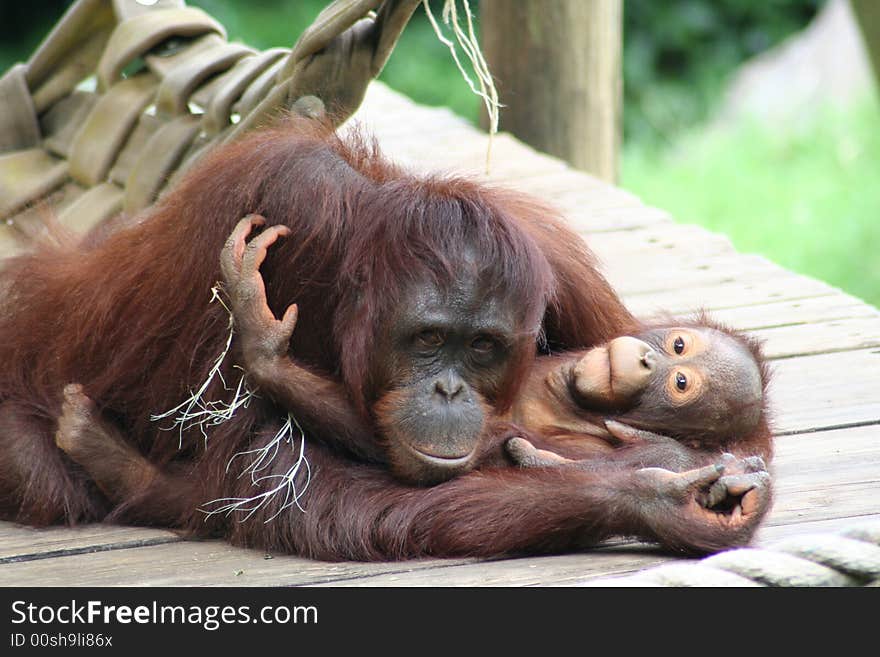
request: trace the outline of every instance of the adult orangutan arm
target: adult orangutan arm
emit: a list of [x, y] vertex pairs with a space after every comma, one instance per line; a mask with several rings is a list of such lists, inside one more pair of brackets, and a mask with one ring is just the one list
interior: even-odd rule
[[265, 218], [251, 214], [239, 222], [221, 253], [221, 268], [224, 278], [224, 288], [227, 294], [246, 372], [260, 388], [293, 414], [305, 426], [322, 426], [322, 435], [329, 436], [357, 455], [374, 460], [382, 460], [382, 454], [378, 449], [372, 450], [374, 431], [352, 405], [342, 385], [329, 377], [316, 374], [295, 362], [288, 354], [290, 340], [297, 322], [299, 308], [294, 304], [289, 307], [279, 321], [268, 306], [264, 282], [259, 270], [269, 248], [278, 238], [288, 236], [291, 230], [281, 225], [271, 226], [248, 242], [246, 241], [252, 230], [265, 224]]

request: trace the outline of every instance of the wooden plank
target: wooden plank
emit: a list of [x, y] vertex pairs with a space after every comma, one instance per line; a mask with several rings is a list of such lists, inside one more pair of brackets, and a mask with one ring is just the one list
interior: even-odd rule
[[778, 434], [812, 431], [880, 423], [880, 348], [800, 357], [775, 361], [772, 366], [773, 374], [770, 390], [771, 403], [776, 412], [775, 426]]
[[404, 141], [382, 140], [383, 151], [395, 160], [409, 168], [426, 173], [442, 173], [464, 177], [486, 183], [499, 183], [509, 187], [514, 186], [516, 180], [538, 174], [551, 175], [567, 171], [563, 162], [533, 150], [506, 134], [497, 134], [492, 140], [488, 174], [486, 169], [489, 140], [486, 135], [470, 128], [437, 138], [432, 134], [431, 141], [414, 141], [410, 139]]
[[618, 209], [629, 209], [639, 211], [657, 210], [646, 205], [635, 195], [597, 180], [584, 173], [567, 169], [546, 171], [536, 168], [532, 174], [521, 179], [508, 181], [498, 178], [498, 182], [505, 186], [513, 187], [518, 191], [543, 200], [547, 204], [559, 210], [563, 217], [585, 210]]
[[438, 569], [382, 574], [348, 580], [336, 580], [323, 586], [367, 586], [371, 587], [424, 586], [556, 586], [591, 578], [627, 574], [668, 561], [671, 557], [652, 546], [641, 544], [631, 544], [605, 548], [599, 548], [583, 553], [487, 561]]
[[790, 490], [780, 482], [778, 495], [785, 508], [777, 511], [774, 519], [768, 524], [779, 525], [795, 525], [809, 521], [836, 519], [855, 520], [878, 512], [876, 497], [880, 487], [875, 476], [872, 480], [838, 482], [832, 476], [830, 481], [815, 480], [810, 482], [807, 488], [799, 490]]
[[880, 520], [880, 513], [872, 513], [867, 515], [851, 516], [805, 522], [801, 521], [796, 524], [774, 525], [766, 524], [759, 529], [755, 537], [753, 544], [759, 547], [771, 547], [775, 542], [795, 536], [818, 533], [837, 533], [860, 523]]
[[835, 292], [827, 295], [811, 298], [777, 302], [717, 310], [712, 312], [712, 316], [719, 321], [736, 329], [745, 330], [765, 329], [834, 320], [877, 317], [880, 313], [877, 309], [847, 294]]
[[[839, 467], [864, 466], [875, 469], [874, 476], [880, 477], [880, 424], [802, 434], [781, 436], [775, 439], [774, 473], [782, 480], [795, 483], [800, 486], [806, 485], [819, 473], [827, 473]], [[880, 496], [873, 502], [880, 513]]]
[[[823, 521], [840, 520], [842, 524], [880, 513], [880, 424], [846, 429], [777, 437], [775, 443], [776, 453], [771, 466], [774, 479], [774, 505], [765, 523], [765, 527], [792, 526]], [[761, 535], [781, 537], [787, 533], [783, 529]]]
[[23, 244], [22, 234], [15, 226], [10, 224], [5, 221], [0, 221], [0, 259], [13, 256], [23, 252], [25, 248]]
[[568, 220], [576, 228], [579, 221], [595, 213], [604, 214], [611, 212], [633, 214], [655, 214], [671, 220], [670, 215], [662, 210], [645, 205], [640, 202], [635, 202], [626, 194], [617, 193], [613, 188], [604, 188], [585, 192], [573, 193], [569, 196], [559, 195], [544, 198], [549, 203], [560, 210], [563, 217]]
[[[489, 174], [486, 175], [486, 157], [489, 146], [487, 134], [451, 112], [448, 108], [419, 106], [380, 83], [372, 83], [367, 93], [367, 98], [351, 123], [362, 125], [378, 138], [384, 152], [393, 159], [406, 166], [425, 171], [435, 172], [439, 170], [462, 175], [468, 175], [485, 182], [495, 182], [518, 187], [528, 187], [535, 178], [555, 177], [573, 181], [567, 189], [600, 189], [615, 196], [628, 198], [630, 204], [641, 202], [633, 195], [603, 183], [588, 175], [574, 171], [561, 160], [537, 151], [506, 133], [495, 135], [492, 140]], [[424, 140], [426, 127], [430, 134], [430, 140]]]
[[368, 86], [363, 102], [357, 111], [341, 129], [345, 130], [351, 125], [359, 124], [377, 135], [384, 150], [390, 154], [398, 147], [411, 148], [413, 141], [423, 143], [426, 134], [440, 141], [452, 134], [463, 135], [481, 134], [478, 130], [465, 119], [455, 114], [448, 107], [432, 107], [415, 103], [402, 94], [393, 90], [382, 82], [374, 81]]
[[308, 585], [370, 576], [381, 573], [404, 573], [411, 570], [444, 567], [468, 563], [472, 560], [424, 560], [386, 563], [324, 562], [286, 555], [268, 557], [264, 552], [233, 547], [221, 541], [188, 541], [176, 543], [12, 563], [0, 564], [0, 581], [7, 586], [199, 586], [206, 585], [229, 586], [275, 586]]
[[737, 254], [719, 255], [707, 257], [698, 254], [680, 253], [672, 250], [647, 254], [635, 261], [603, 261], [602, 272], [618, 293], [623, 296], [686, 289], [690, 286], [707, 286], [735, 281], [741, 283], [764, 279], [775, 276], [789, 276], [788, 272], [760, 256], [745, 256]]
[[[791, 273], [758, 257], [736, 255], [727, 237], [669, 221], [667, 213], [643, 205], [635, 196], [565, 167], [502, 135], [490, 179], [542, 197], [560, 207], [577, 230], [590, 233], [588, 239], [629, 306], [641, 316], [662, 309], [677, 313], [708, 307], [716, 317], [765, 339], [775, 372], [770, 399], [777, 410], [777, 456], [773, 463], [776, 497], [773, 510], [758, 535], [758, 544], [804, 532], [847, 526], [858, 519], [880, 517], [880, 312], [820, 281]], [[181, 542], [173, 532], [98, 525], [73, 529], [34, 530], [0, 522], [0, 579], [6, 585], [369, 585], [562, 585], [593, 577], [628, 573], [660, 563], [668, 557], [642, 545], [622, 543], [579, 554], [479, 562], [472, 560], [430, 560], [385, 564], [327, 564], [283, 555], [268, 559], [259, 551], [242, 550], [217, 541]], [[396, 93], [379, 91], [381, 103], [371, 109], [379, 137], [389, 154], [432, 169], [442, 161], [455, 168], [468, 161], [478, 177], [486, 178], [481, 172], [485, 136], [447, 110], [420, 108]], [[425, 147], [425, 134], [431, 135], [432, 145]]]
[[48, 558], [56, 556], [94, 552], [177, 542], [181, 540], [176, 534], [170, 531], [156, 529], [134, 528], [99, 524], [70, 528], [57, 527], [45, 528], [34, 528], [0, 521], [0, 564]]
[[644, 209], [625, 207], [615, 207], [604, 209], [594, 209], [583, 210], [579, 208], [567, 210], [564, 214], [568, 223], [575, 231], [590, 235], [598, 233], [635, 229], [667, 223], [671, 222], [670, 215], [662, 210], [651, 208]]
[[653, 255], [667, 251], [690, 254], [700, 254], [707, 256], [735, 254], [734, 246], [726, 236], [693, 225], [670, 222], [632, 230], [608, 232], [585, 236], [585, 242], [600, 260], [626, 260], [637, 266], [637, 259], [647, 254]]
[[649, 317], [658, 313], [671, 313], [677, 315], [697, 312], [701, 309], [713, 310], [812, 298], [836, 293], [836, 289], [823, 282], [780, 269], [778, 273], [768, 277], [760, 277], [746, 280], [732, 279], [717, 283], [684, 285], [678, 289], [622, 294], [623, 299], [632, 312], [641, 317]]
[[620, 188], [614, 187], [587, 173], [568, 168], [562, 171], [545, 174], [538, 172], [534, 175], [517, 181], [516, 188], [521, 192], [544, 198], [549, 202], [554, 204], [562, 200], [594, 193], [602, 193], [611, 189], [613, 194], [629, 200], [631, 204], [644, 206], [643, 202], [635, 195]]
[[[465, 121], [450, 116], [448, 110], [418, 106], [383, 86], [374, 83], [368, 92], [367, 99], [354, 118], [376, 134], [386, 154], [406, 166], [429, 171], [446, 170], [488, 182], [499, 182], [539, 196], [558, 206], [577, 230], [596, 232], [621, 230], [650, 225], [670, 220], [668, 213], [644, 205], [634, 195], [599, 181], [594, 177], [574, 171], [560, 160], [536, 151], [506, 134], [496, 135], [493, 141], [489, 175], [484, 174], [488, 136]], [[426, 125], [431, 136], [430, 140], [424, 140]]]
[[873, 347], [880, 347], [880, 312], [872, 316], [849, 319], [837, 319], [826, 321], [750, 331], [750, 334], [764, 341], [764, 352], [767, 357], [772, 359], [814, 354], [829, 353]]

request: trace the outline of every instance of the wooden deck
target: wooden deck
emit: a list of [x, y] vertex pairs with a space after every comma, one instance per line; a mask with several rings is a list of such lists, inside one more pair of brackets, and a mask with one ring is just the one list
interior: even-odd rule
[[[880, 311], [824, 283], [789, 272], [759, 256], [738, 254], [725, 237], [691, 226], [677, 224], [663, 211], [646, 206], [631, 194], [574, 171], [559, 161], [536, 152], [503, 134], [494, 139], [490, 179], [541, 196], [560, 206], [607, 266], [607, 276], [636, 313], [647, 316], [661, 309], [683, 314], [704, 306], [722, 321], [763, 338], [775, 372], [771, 393], [777, 413], [777, 456], [773, 464], [777, 495], [773, 510], [757, 538], [758, 547], [801, 533], [833, 531], [863, 520], [880, 520]], [[172, 532], [96, 525], [72, 529], [38, 530], [0, 522], [0, 586], [167, 586], [171, 585], [278, 586], [300, 585], [351, 586], [563, 585], [637, 571], [671, 559], [650, 546], [621, 541], [589, 552], [549, 557], [497, 560], [427, 560], [382, 564], [328, 563], [234, 548], [219, 541], [183, 541]], [[446, 110], [421, 107], [378, 83], [373, 85], [357, 118], [376, 133], [388, 154], [409, 166], [471, 172], [484, 180], [486, 137]]]

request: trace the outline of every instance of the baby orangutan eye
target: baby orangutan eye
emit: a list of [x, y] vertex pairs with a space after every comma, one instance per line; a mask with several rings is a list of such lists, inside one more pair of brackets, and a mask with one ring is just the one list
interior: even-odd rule
[[682, 354], [684, 350], [685, 346], [684, 339], [680, 336], [675, 338], [673, 343], [673, 347], [676, 354]]
[[682, 372], [677, 372], [675, 376], [675, 383], [676, 387], [679, 391], [684, 392], [687, 388], [688, 381], [686, 376]]

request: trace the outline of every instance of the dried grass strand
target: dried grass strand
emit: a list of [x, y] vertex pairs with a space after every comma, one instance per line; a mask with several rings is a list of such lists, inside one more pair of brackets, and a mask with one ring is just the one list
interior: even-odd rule
[[178, 430], [179, 440], [178, 448], [182, 447], [184, 433], [196, 426], [199, 430], [207, 446], [208, 428], [221, 424], [231, 419], [239, 408], [246, 408], [252, 399], [258, 395], [246, 386], [246, 374], [242, 368], [234, 366], [243, 373], [234, 389], [232, 400], [228, 402], [221, 400], [204, 401], [204, 395], [215, 379], [219, 378], [225, 391], [233, 391], [222, 374], [221, 367], [230, 349], [234, 333], [234, 315], [221, 297], [221, 288], [219, 283], [212, 288], [211, 303], [218, 301], [228, 313], [228, 333], [223, 350], [214, 362], [204, 381], [197, 390], [177, 406], [163, 413], [150, 415], [150, 419], [155, 422], [174, 417], [173, 425], [160, 428], [167, 431]]
[[[236, 459], [250, 455], [255, 455], [238, 476], [250, 475], [253, 487], [269, 483], [269, 488], [258, 494], [250, 497], [232, 497], [220, 498], [207, 502], [200, 511], [206, 515], [206, 519], [219, 513], [228, 516], [234, 513], [245, 513], [239, 522], [246, 522], [260, 509], [278, 495], [283, 493], [284, 497], [283, 502], [271, 516], [264, 520], [264, 524], [272, 521], [287, 509], [295, 505], [302, 512], [306, 511], [299, 502], [311, 482], [311, 470], [305, 455], [305, 435], [297, 421], [288, 413], [286, 421], [272, 439], [262, 447], [237, 453], [227, 462], [226, 472], [228, 473]], [[299, 433], [299, 453], [296, 462], [282, 474], [269, 474], [260, 476], [259, 473], [271, 465], [283, 444], [289, 444], [292, 450], [296, 450], [294, 435], [294, 426]], [[298, 489], [296, 479], [302, 472], [305, 477], [304, 483]]]
[[[486, 108], [489, 121], [489, 134], [486, 158], [486, 173], [489, 174], [493, 136], [498, 132], [500, 108], [496, 87], [487, 63], [481, 51], [474, 27], [473, 17], [468, 0], [462, 0], [467, 26], [467, 32], [461, 27], [456, 0], [445, 0], [441, 15], [443, 22], [451, 27], [455, 42], [445, 36], [430, 7], [429, 0], [423, 0], [425, 11], [438, 39], [448, 48], [458, 69], [474, 94], [481, 98]], [[458, 56], [456, 41], [469, 61], [477, 80], [477, 84], [474, 83]]]

